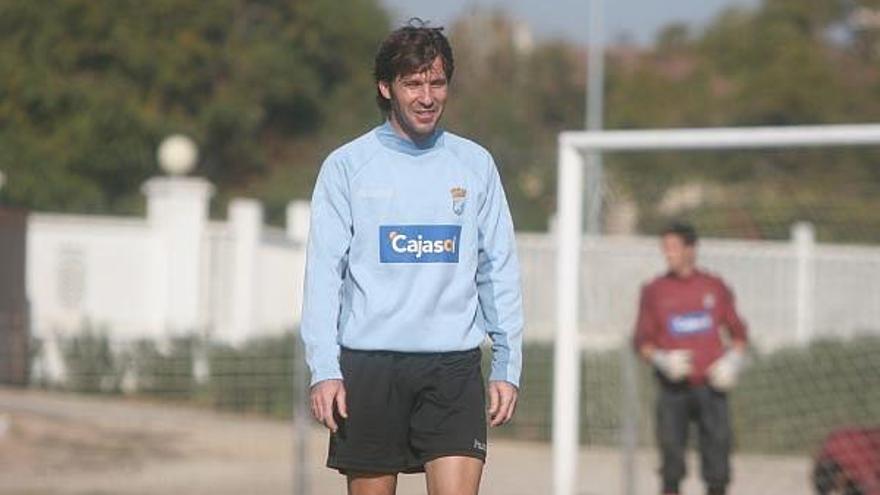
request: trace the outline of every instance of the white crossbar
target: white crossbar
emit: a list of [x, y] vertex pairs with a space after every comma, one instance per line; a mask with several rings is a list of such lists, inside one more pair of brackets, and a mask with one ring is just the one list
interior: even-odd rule
[[880, 143], [880, 125], [836, 125], [808, 126], [674, 129], [647, 130], [583, 131], [570, 131], [561, 133], [559, 139], [562, 146], [570, 146], [582, 151], [616, 151], [708, 149], [804, 147], [869, 145]]

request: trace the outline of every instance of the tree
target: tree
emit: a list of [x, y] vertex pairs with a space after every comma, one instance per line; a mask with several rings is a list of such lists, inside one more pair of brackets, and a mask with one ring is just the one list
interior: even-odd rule
[[[755, 10], [728, 10], [709, 25], [701, 35], [692, 38], [668, 29], [655, 49], [641, 55], [637, 63], [612, 62], [607, 120], [611, 127], [676, 127], [813, 124], [875, 121], [880, 112], [877, 95], [878, 73], [865, 49], [871, 37], [853, 13], [877, 8], [880, 2], [767, 0]], [[869, 150], [761, 153], [659, 153], [648, 155], [611, 156], [609, 168], [618, 185], [641, 203], [640, 228], [651, 232], [665, 219], [659, 206], [665, 193], [677, 185], [709, 185], [715, 193], [694, 208], [676, 213], [698, 219], [705, 232], [723, 235], [743, 231], [758, 237], [787, 237], [790, 222], [807, 219], [817, 222], [821, 238], [841, 240], [877, 240], [878, 236], [870, 234], [880, 222], [867, 205], [877, 203], [876, 194], [863, 180], [875, 176], [877, 153]]]
[[[298, 160], [303, 141], [323, 131], [328, 122], [369, 119], [358, 106], [356, 115], [341, 118], [333, 113], [341, 111], [351, 86], [363, 86], [362, 67], [388, 26], [387, 16], [374, 0], [356, 0], [342, 4], [328, 0], [219, 0], [206, 4], [197, 0], [107, 1], [74, 0], [18, 2], [0, 0], [0, 63], [4, 68], [0, 82], [0, 166], [10, 177], [6, 201], [31, 208], [71, 211], [128, 212], [138, 209], [140, 184], [155, 171], [155, 149], [161, 137], [172, 132], [184, 132], [195, 138], [203, 152], [198, 171], [217, 184], [222, 195], [247, 189], [249, 183], [270, 173], [270, 167], [313, 167]], [[289, 196], [302, 195], [311, 184], [290, 184]]]

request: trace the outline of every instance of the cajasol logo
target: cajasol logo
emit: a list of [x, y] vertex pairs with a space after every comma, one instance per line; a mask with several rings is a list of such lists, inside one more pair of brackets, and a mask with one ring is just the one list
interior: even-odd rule
[[705, 332], [711, 330], [714, 325], [714, 321], [710, 312], [706, 311], [697, 311], [678, 315], [674, 315], [669, 318], [669, 328], [674, 335], [690, 335]]
[[380, 262], [385, 263], [457, 263], [459, 259], [459, 242], [461, 231], [461, 225], [395, 225], [395, 226], [379, 226]]

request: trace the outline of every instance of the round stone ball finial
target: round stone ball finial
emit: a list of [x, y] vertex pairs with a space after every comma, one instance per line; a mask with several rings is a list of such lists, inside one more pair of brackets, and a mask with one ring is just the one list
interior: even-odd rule
[[158, 159], [161, 169], [166, 173], [173, 176], [182, 176], [187, 174], [193, 170], [196, 164], [198, 156], [198, 150], [194, 142], [187, 136], [180, 134], [174, 134], [164, 139], [158, 149]]

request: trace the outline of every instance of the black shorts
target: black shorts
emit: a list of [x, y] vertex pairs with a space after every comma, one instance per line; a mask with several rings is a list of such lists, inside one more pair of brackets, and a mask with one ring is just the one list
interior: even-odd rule
[[337, 418], [339, 428], [336, 434], [331, 434], [327, 466], [343, 472], [388, 473], [408, 473], [423, 472], [425, 462], [444, 456], [466, 456], [486, 460], [486, 425], [485, 392], [481, 371], [481, 352], [479, 348], [466, 351], [438, 353], [408, 353], [385, 351], [362, 351], [342, 349], [340, 361], [347, 397], [348, 419]]

